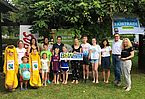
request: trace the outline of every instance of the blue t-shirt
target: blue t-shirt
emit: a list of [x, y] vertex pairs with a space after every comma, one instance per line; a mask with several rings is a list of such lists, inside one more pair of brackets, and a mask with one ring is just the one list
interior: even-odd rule
[[61, 68], [69, 68], [69, 63], [67, 62], [64, 61], [66, 60], [62, 60], [61, 63]]
[[[30, 67], [30, 64], [26, 63], [26, 64], [21, 63], [19, 67], [20, 73], [21, 74], [23, 73], [21, 72], [28, 71], [29, 71]], [[26, 68], [26, 70], [24, 70], [22, 69]]]

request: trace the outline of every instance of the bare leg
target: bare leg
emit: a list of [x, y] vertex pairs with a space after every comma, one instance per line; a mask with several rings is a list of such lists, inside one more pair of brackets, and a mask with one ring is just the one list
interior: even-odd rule
[[65, 84], [67, 84], [68, 78], [68, 71], [65, 72], [66, 76]]
[[63, 71], [63, 82], [62, 82], [64, 85], [65, 81], [65, 71]]
[[89, 65], [86, 65], [87, 77], [86, 79], [90, 78], [89, 77]]
[[96, 83], [100, 83], [98, 81], [98, 62], [94, 64], [95, 71], [96, 77]]
[[103, 69], [102, 73], [104, 80], [104, 82], [106, 82], [105, 75], [105, 70]]
[[107, 78], [106, 83], [110, 82], [109, 81], [110, 73], [110, 69], [108, 69], [107, 72]]
[[85, 77], [86, 71], [85, 73], [86, 69], [86, 67], [87, 66], [83, 65], [83, 79], [87, 78]]
[[56, 83], [56, 77], [57, 79], [56, 75], [58, 74], [54, 73], [54, 80], [53, 78], [55, 85]]
[[93, 83], [95, 83], [95, 72], [94, 67], [94, 63], [92, 63], [92, 67], [93, 79]]
[[57, 84], [59, 84], [59, 74], [55, 74], [58, 76], [56, 76], [57, 80]]

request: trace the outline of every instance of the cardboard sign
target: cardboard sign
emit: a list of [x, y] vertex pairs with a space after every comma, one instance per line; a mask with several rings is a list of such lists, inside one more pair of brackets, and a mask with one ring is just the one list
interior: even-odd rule
[[83, 53], [65, 53], [61, 52], [60, 55], [60, 60], [83, 60]]

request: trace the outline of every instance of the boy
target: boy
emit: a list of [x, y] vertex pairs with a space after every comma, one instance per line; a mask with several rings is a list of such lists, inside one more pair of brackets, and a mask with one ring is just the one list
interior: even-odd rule
[[82, 38], [82, 42], [81, 47], [82, 45], [83, 59], [83, 78], [85, 82], [88, 80], [89, 76], [89, 54], [91, 46], [88, 42], [87, 44], [88, 38], [85, 34]]

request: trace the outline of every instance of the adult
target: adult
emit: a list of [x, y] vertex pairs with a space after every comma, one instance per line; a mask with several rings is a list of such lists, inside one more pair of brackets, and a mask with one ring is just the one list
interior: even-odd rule
[[120, 36], [117, 32], [115, 35], [114, 33], [114, 40], [112, 46], [112, 59], [114, 67], [114, 73], [115, 77], [114, 84], [118, 86], [122, 85], [121, 84], [121, 61], [120, 56], [121, 58], [121, 53], [122, 47], [121, 49], [122, 44], [122, 40], [120, 40]]
[[[72, 83], [74, 83], [78, 84], [79, 76], [80, 72], [79, 74], [80, 61], [76, 60], [72, 60], [74, 61], [71, 61], [72, 67], [72, 74], [73, 78], [72, 76], [73, 80]], [[79, 42], [79, 39], [77, 38], [74, 39], [74, 44], [72, 46], [72, 52], [76, 54], [77, 53], [81, 53], [82, 52], [82, 48]]]
[[[59, 55], [62, 51], [62, 49], [64, 45], [62, 42], [62, 37], [61, 36], [57, 36], [57, 42], [53, 44], [52, 51], [52, 52], [54, 56], [54, 52], [57, 47], [59, 50]], [[61, 76], [61, 67], [59, 65], [59, 77], [60, 81], [62, 81]], [[53, 81], [54, 81], [54, 80], [53, 79]]]
[[25, 57], [26, 53], [26, 49], [24, 48], [24, 44], [22, 40], [19, 40], [17, 43], [18, 47], [16, 48], [17, 52], [18, 60], [18, 64], [21, 64], [22, 62], [22, 60], [21, 60], [24, 55]]
[[54, 45], [53, 43], [52, 51], [54, 55], [54, 52], [55, 48], [59, 48], [59, 52], [62, 52], [62, 49], [64, 45], [62, 42], [62, 37], [61, 36], [57, 36], [57, 41]]
[[129, 39], [127, 38], [126, 37], [123, 41], [122, 46], [122, 50], [121, 55], [122, 65], [121, 63], [122, 68], [126, 83], [126, 86], [124, 87], [125, 89], [125, 91], [130, 91], [131, 89], [131, 77], [130, 73], [132, 64], [131, 58], [135, 57], [134, 56], [134, 50], [132, 45]]
[[48, 51], [52, 51], [52, 49], [53, 45], [49, 44], [49, 41], [48, 37], [44, 37], [43, 42], [41, 46], [41, 50], [42, 50], [45, 48], [42, 46], [47, 45], [48, 47]]
[[28, 48], [28, 54], [32, 52], [33, 49], [36, 49], [39, 53], [39, 47], [38, 47], [36, 38], [32, 38], [30, 41], [30, 46]]

